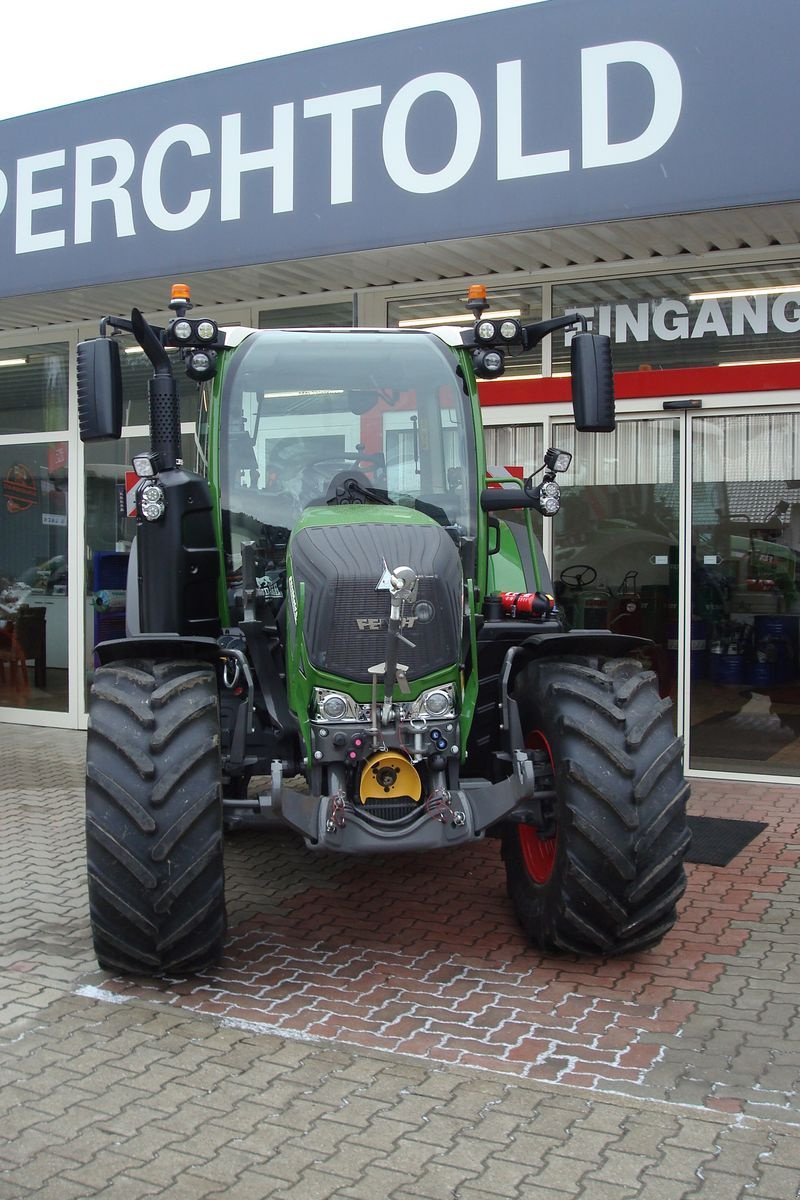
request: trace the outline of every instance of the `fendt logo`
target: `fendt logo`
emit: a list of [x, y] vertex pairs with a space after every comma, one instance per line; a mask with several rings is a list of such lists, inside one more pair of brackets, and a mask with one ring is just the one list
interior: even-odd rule
[[[356, 622], [357, 628], [361, 631], [386, 631], [388, 628], [388, 622], [383, 618], [356, 618]], [[401, 620], [401, 629], [413, 628], [418, 618], [413, 617], [403, 617]]]

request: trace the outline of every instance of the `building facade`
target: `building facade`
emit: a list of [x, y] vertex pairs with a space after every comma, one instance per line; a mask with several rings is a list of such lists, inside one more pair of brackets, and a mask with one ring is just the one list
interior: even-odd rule
[[[133, 530], [126, 477], [132, 452], [147, 446], [145, 366], [135, 353], [123, 355], [127, 406], [122, 441], [83, 446], [77, 434], [75, 347], [107, 313], [139, 309], [163, 319], [172, 278], [190, 283], [196, 303], [221, 323], [255, 326], [467, 324], [463, 300], [470, 282], [487, 283], [492, 309], [534, 320], [577, 310], [613, 343], [619, 420], [615, 434], [576, 435], [569, 402], [569, 333], [558, 334], [498, 380], [481, 384], [489, 461], [530, 472], [550, 444], [573, 451], [562, 513], [540, 531], [560, 602], [573, 624], [646, 634], [663, 695], [672, 697], [689, 773], [800, 781], [800, 197], [788, 54], [800, 31], [800, 17], [791, 1], [681, 0], [552, 0], [539, 4], [254, 64], [3, 122], [0, 137], [0, 720], [83, 727], [94, 642], [122, 631], [124, 573]], [[187, 383], [182, 396], [186, 458], [193, 457], [197, 391]]]

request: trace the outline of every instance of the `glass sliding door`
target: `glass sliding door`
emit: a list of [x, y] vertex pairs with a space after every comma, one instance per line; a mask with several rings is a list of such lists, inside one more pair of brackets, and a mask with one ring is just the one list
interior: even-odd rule
[[574, 454], [570, 469], [558, 478], [562, 488], [562, 509], [553, 521], [553, 573], [557, 599], [572, 627], [602, 629], [650, 638], [653, 646], [642, 658], [656, 672], [662, 696], [677, 696], [679, 605], [680, 417], [676, 416], [620, 420], [613, 434], [579, 434], [571, 423], [553, 425], [553, 444]]
[[693, 628], [702, 633], [705, 651], [691, 655], [688, 764], [692, 769], [776, 776], [800, 776], [800, 678], [797, 671], [800, 631], [800, 415], [794, 412], [695, 416], [691, 422], [691, 597]]
[[68, 539], [68, 486], [69, 462], [67, 437], [68, 355], [67, 343], [41, 343], [0, 351], [0, 708], [64, 713], [69, 709], [68, 666], [68, 584]]

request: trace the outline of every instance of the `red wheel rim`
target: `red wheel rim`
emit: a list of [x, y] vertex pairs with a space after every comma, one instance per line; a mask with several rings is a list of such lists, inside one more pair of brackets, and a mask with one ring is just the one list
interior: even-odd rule
[[[520, 847], [526, 871], [533, 882], [539, 885], [545, 884], [552, 875], [555, 862], [557, 846], [557, 834], [551, 837], [542, 837], [539, 831], [530, 825], [519, 825], [518, 830]], [[526, 738], [526, 747], [533, 750], [540, 749], [546, 750], [552, 766], [553, 764], [552, 752], [546, 737], [539, 731], [535, 731]]]

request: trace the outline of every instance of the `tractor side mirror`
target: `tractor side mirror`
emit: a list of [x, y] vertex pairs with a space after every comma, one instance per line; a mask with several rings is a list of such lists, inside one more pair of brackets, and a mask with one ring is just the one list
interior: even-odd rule
[[121, 435], [123, 406], [121, 364], [118, 340], [106, 338], [98, 338], [80, 342], [77, 347], [77, 382], [80, 437], [83, 442], [111, 439], [118, 439]]
[[610, 339], [605, 335], [582, 332], [573, 337], [571, 344], [572, 397], [576, 429], [581, 432], [612, 432], [615, 428], [615, 412]]

